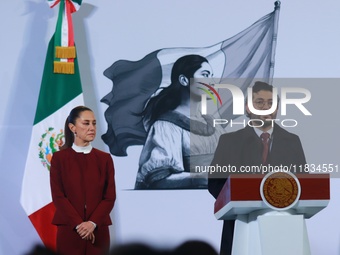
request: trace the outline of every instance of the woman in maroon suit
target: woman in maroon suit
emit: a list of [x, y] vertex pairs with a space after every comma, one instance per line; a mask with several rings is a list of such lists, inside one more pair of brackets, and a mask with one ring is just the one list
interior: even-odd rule
[[96, 120], [94, 114], [91, 109], [83, 106], [78, 106], [72, 110], [66, 120], [65, 127], [65, 144], [60, 151], [54, 153], [51, 164], [50, 181], [52, 197], [56, 210], [52, 223], [57, 226], [57, 253], [61, 255], [82, 254], [91, 255], [102, 254], [108, 251], [110, 243], [109, 230], [108, 226], [111, 225], [110, 213], [114, 205], [116, 195], [115, 191], [114, 168], [112, 159], [110, 154], [101, 151], [92, 147], [91, 143], [94, 139], [96, 135]]

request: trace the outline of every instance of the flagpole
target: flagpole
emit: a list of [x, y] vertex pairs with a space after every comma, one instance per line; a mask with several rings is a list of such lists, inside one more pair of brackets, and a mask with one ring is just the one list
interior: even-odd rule
[[275, 1], [274, 6], [274, 25], [272, 42], [271, 61], [270, 63], [269, 84], [272, 84], [272, 82], [274, 74], [275, 56], [276, 47], [277, 41], [278, 27], [280, 8], [281, 2], [279, 1]]

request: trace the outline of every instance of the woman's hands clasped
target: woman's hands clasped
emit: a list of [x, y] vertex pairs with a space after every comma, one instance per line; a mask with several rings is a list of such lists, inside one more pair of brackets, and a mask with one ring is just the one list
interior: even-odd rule
[[95, 224], [89, 221], [88, 221], [80, 224], [76, 227], [77, 232], [80, 236], [81, 238], [86, 240], [90, 240], [93, 245], [95, 241], [95, 236], [93, 232], [95, 228]]

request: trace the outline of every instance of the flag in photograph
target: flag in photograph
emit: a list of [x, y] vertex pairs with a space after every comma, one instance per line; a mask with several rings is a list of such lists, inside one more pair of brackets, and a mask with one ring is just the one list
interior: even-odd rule
[[[220, 84], [224, 80], [232, 81], [244, 91], [249, 87], [254, 79], [258, 78], [270, 83], [273, 76], [275, 53], [278, 25], [280, 2], [276, 2], [274, 11], [266, 15], [244, 30], [228, 39], [208, 47], [194, 48], [166, 48], [154, 51], [138, 61], [118, 60], [104, 71], [104, 75], [113, 81], [113, 89], [101, 101], [108, 105], [105, 115], [108, 127], [107, 131], [102, 137], [103, 141], [109, 146], [111, 154], [118, 156], [126, 156], [128, 146], [135, 145], [143, 145], [147, 135], [143, 125], [141, 113], [151, 96], [159, 90], [169, 85], [172, 66], [177, 59], [185, 55], [194, 54], [206, 57], [212, 67], [215, 77], [220, 78]], [[219, 109], [219, 113], [222, 118], [229, 119], [233, 117], [231, 108], [232, 98], [222, 91], [220, 94], [223, 99], [223, 106]]]
[[[56, 243], [56, 227], [51, 224], [55, 209], [51, 196], [49, 176], [50, 164], [53, 153], [59, 150], [59, 146], [63, 145], [64, 141], [64, 127], [66, 118], [71, 110], [76, 106], [84, 104], [78, 64], [76, 56], [72, 60], [72, 68], [73, 72], [55, 72], [54, 64], [56, 60], [56, 56], [57, 46], [60, 50], [60, 44], [56, 43], [58, 28], [55, 33], [49, 42], [37, 105], [26, 163], [21, 193], [21, 204], [35, 228], [45, 246], [55, 249]], [[70, 16], [66, 10], [72, 2], [70, 1], [61, 1], [60, 5], [58, 22], [57, 26], [67, 26], [67, 31], [73, 30], [71, 23]], [[69, 41], [73, 41], [73, 31], [67, 36]], [[73, 6], [70, 10], [73, 12], [77, 9]], [[68, 16], [67, 21], [65, 21], [65, 16]], [[48, 1], [57, 3], [58, 1]]]

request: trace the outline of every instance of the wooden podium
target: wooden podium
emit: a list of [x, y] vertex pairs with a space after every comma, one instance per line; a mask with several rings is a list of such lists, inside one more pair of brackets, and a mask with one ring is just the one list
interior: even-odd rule
[[232, 254], [237, 255], [310, 255], [310, 250], [305, 221], [306, 218], [310, 218], [328, 205], [330, 197], [330, 189], [329, 174], [300, 174], [294, 175], [290, 173], [279, 173], [281, 172], [264, 175], [231, 175], [221, 191], [215, 203], [214, 210], [216, 218], [220, 220], [230, 220], [235, 219], [235, 225]]

